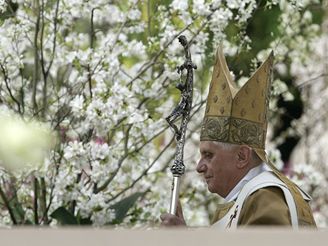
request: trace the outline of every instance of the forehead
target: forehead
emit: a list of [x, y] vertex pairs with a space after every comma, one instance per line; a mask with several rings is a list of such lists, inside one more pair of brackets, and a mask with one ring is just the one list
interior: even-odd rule
[[200, 152], [209, 151], [214, 152], [218, 151], [223, 150], [219, 145], [211, 141], [201, 141], [199, 146]]

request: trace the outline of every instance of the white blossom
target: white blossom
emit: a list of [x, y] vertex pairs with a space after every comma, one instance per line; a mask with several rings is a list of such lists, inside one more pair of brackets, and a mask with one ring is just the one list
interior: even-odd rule
[[83, 106], [84, 102], [83, 96], [81, 95], [77, 95], [70, 103], [71, 109], [72, 107], [72, 112], [78, 115], [81, 115], [82, 113]]
[[7, 7], [7, 2], [4, 0], [0, 0], [0, 13], [6, 12], [5, 11]]
[[188, 1], [186, 0], [173, 0], [172, 4], [171, 2], [171, 7], [175, 10], [181, 11], [182, 12], [187, 10], [188, 6]]
[[193, 3], [193, 12], [199, 15], [203, 15], [205, 16], [210, 14], [211, 13], [210, 8], [210, 7], [207, 3], [206, 5], [204, 0], [194, 0]]

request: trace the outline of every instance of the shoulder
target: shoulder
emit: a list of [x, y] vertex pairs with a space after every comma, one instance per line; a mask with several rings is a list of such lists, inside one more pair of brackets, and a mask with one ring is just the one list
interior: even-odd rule
[[245, 201], [241, 211], [238, 223], [240, 225], [291, 225], [289, 210], [282, 190], [278, 187], [273, 186], [269, 186], [258, 190], [251, 194]]

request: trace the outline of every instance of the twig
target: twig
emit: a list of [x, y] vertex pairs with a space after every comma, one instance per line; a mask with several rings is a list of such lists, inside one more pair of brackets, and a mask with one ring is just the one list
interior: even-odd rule
[[180, 31], [180, 32], [173, 36], [173, 38], [166, 44], [165, 45], [162, 50], [161, 50], [149, 61], [147, 65], [143, 66], [143, 70], [142, 68], [137, 75], [128, 83], [128, 86], [132, 86], [130, 85], [136, 80], [151, 67], [155, 64], [156, 64], [157, 60], [163, 53], [172, 42], [186, 30], [194, 23], [191, 23], [188, 25]]
[[124, 145], [124, 153], [120, 160], [118, 161], [118, 165], [114, 172], [112, 174], [101, 186], [96, 189], [95, 190], [95, 194], [96, 194], [105, 189], [109, 184], [115, 177], [118, 172], [120, 169], [122, 165], [124, 160], [128, 157], [129, 153], [128, 151], [128, 147], [129, 133], [132, 126], [132, 124], [130, 124], [126, 132], [126, 135]]
[[93, 98], [92, 85], [92, 76], [91, 71], [89, 63], [87, 67], [88, 75], [88, 83], [90, 96], [91, 100]]
[[[76, 205], [77, 203], [75, 199], [73, 201], [72, 199], [70, 210], [70, 211], [73, 215], [75, 212]], [[77, 185], [81, 180], [82, 174], [83, 170], [82, 169], [81, 174], [80, 172], [77, 176], [77, 178], [75, 182]]]
[[302, 89], [303, 87], [307, 86], [311, 83], [316, 81], [318, 79], [322, 77], [328, 77], [328, 73], [323, 73], [315, 77], [302, 82], [297, 85], [297, 87]]
[[[93, 21], [94, 15], [94, 11], [98, 8], [93, 8], [91, 12], [90, 23], [90, 48], [93, 49], [94, 47], [95, 32], [94, 29], [94, 19]], [[88, 76], [88, 83], [90, 96], [91, 100], [93, 98], [92, 85], [92, 75], [94, 71], [93, 72], [91, 72], [91, 70], [90, 65], [87, 66]], [[100, 64], [99, 62], [97, 65], [97, 67], [99, 63]], [[97, 68], [93, 69], [95, 70]]]
[[148, 172], [154, 165], [163, 154], [170, 146], [174, 140], [174, 137], [172, 137], [172, 138], [168, 144], [165, 147], [153, 161], [142, 173], [139, 177], [132, 182], [129, 186], [125, 188], [114, 196], [109, 200], [107, 201], [110, 202], [114, 200], [122, 194], [128, 190], [134, 187], [134, 186], [140, 179], [146, 175], [147, 175]]
[[43, 92], [43, 102], [41, 111], [42, 113], [42, 117], [45, 117], [46, 111], [48, 107], [47, 98], [48, 81], [49, 73], [53, 63], [55, 55], [56, 48], [57, 32], [58, 17], [59, 7], [59, 0], [56, 1], [56, 7], [54, 19], [54, 34], [52, 52], [48, 67], [46, 68], [44, 57], [43, 39], [44, 37], [45, 20], [44, 11], [44, 0], [42, 0], [42, 6], [41, 10], [42, 16], [42, 20], [41, 35], [40, 39], [41, 57], [41, 64], [44, 81]]
[[[166, 126], [160, 131], [154, 135], [140, 146], [140, 147], [135, 149], [135, 150], [129, 152], [125, 152], [118, 162], [118, 166], [110, 177], [110, 178], [106, 180], [103, 184], [95, 190], [95, 194], [96, 194], [103, 190], [110, 184], [117, 174], [121, 167], [125, 159], [131, 154], [139, 152], [142, 148], [148, 144], [163, 133], [163, 132], [167, 130], [169, 126]], [[199, 107], [191, 114], [191, 118], [199, 110], [204, 103], [206, 101], [201, 101], [201, 102], [193, 106], [193, 109], [197, 107]], [[128, 149], [127, 146], [127, 142], [125, 139], [125, 151], [129, 150]]]
[[11, 1], [5, 0], [5, 1], [7, 5], [8, 9], [11, 13], [10, 17], [11, 17], [15, 16], [15, 12], [12, 7], [11, 4], [13, 3]]
[[[126, 24], [128, 20], [128, 18], [125, 18], [124, 22], [123, 22], [115, 36], [115, 39], [112, 46], [110, 47], [109, 52], [111, 53], [113, 51], [116, 44], [122, 31]], [[96, 69], [103, 60], [103, 58], [101, 58], [95, 66], [93, 70], [92, 69], [92, 74], [94, 73]], [[105, 44], [105, 47], [108, 43], [108, 40]], [[130, 10], [132, 6], [130, 6], [129, 10]]]
[[44, 0], [41, 0], [41, 25], [40, 44], [40, 50], [41, 58], [40, 60], [42, 72], [44, 80], [43, 88], [42, 93], [42, 106], [41, 113], [43, 118], [44, 118], [46, 113], [47, 107], [47, 81], [48, 75], [46, 71], [45, 65], [44, 54], [44, 45], [43, 47], [44, 41], [44, 30], [45, 26], [44, 5]]
[[18, 112], [21, 114], [22, 113], [21, 110], [20, 102], [16, 99], [14, 95], [13, 95], [9, 85], [9, 78], [7, 72], [5, 68], [1, 63], [0, 66], [0, 67], [4, 76], [4, 78], [5, 84], [10, 96], [12, 99], [16, 104], [18, 108]]
[[[49, 202], [45, 212], [46, 212], [47, 215], [48, 213], [48, 212], [52, 203], [52, 201], [54, 197], [53, 193], [54, 193], [55, 184], [57, 176], [58, 176], [59, 170], [59, 165], [56, 165], [56, 172], [52, 177], [51, 181], [51, 185], [49, 197]], [[63, 153], [59, 152], [60, 154], [59, 159], [57, 160], [55, 159], [56, 155], [52, 156], [54, 157], [54, 162], [57, 163], [61, 163], [63, 157]], [[50, 224], [50, 221], [49, 222]]]
[[38, 106], [36, 100], [36, 96], [37, 86], [39, 71], [39, 60], [38, 41], [38, 36], [40, 29], [40, 20], [41, 16], [40, 15], [40, 11], [39, 0], [36, 0], [36, 4], [37, 18], [35, 26], [34, 45], [34, 67], [32, 85], [32, 102], [34, 114], [37, 110], [38, 112], [37, 108]]
[[98, 9], [97, 6], [95, 9], [94, 7], [91, 11], [90, 24], [90, 48], [93, 49], [94, 47], [95, 32], [94, 29], [94, 19], [93, 21], [94, 15], [94, 11]]
[[148, 23], [148, 36], [151, 36], [151, 21], [150, 12], [151, 14], [150, 7], [151, 7], [150, 4], [150, 0], [148, 0], [147, 3], [147, 9]]
[[34, 198], [33, 202], [34, 218], [34, 222], [37, 226], [39, 224], [38, 217], [38, 199], [39, 185], [38, 180], [35, 176], [34, 178]]
[[[186, 26], [184, 28], [171, 38], [171, 40], [164, 45], [163, 49], [160, 50], [148, 63], [149, 64], [145, 63], [141, 68], [138, 74], [128, 83], [129, 85], [133, 83], [137, 78], [138, 80], [140, 76], [156, 63], [157, 60], [174, 40], [179, 36], [186, 30], [188, 30], [190, 26], [192, 26], [199, 16], [195, 16], [197, 17], [194, 17], [193, 21]], [[191, 39], [190, 42], [194, 41], [193, 40], [199, 33], [208, 23], [210, 18], [214, 13], [217, 9], [217, 7], [215, 10], [214, 8], [210, 14], [206, 16], [206, 20], [204, 24], [200, 27]]]
[[43, 212], [42, 221], [46, 224], [48, 224], [49, 223], [47, 214], [46, 197], [47, 193], [46, 190], [46, 186], [44, 177], [42, 177], [41, 180], [41, 194], [40, 201], [41, 211]]
[[1, 187], [0, 185], [0, 195], [5, 205], [8, 210], [10, 217], [14, 225], [17, 225], [17, 221], [15, 217], [14, 213], [6, 196]]
[[46, 73], [49, 74], [50, 69], [53, 63], [55, 55], [57, 44], [56, 42], [57, 38], [57, 34], [56, 36], [57, 31], [58, 19], [59, 6], [60, 0], [57, 0], [56, 5], [55, 15], [54, 20], [54, 35], [53, 42], [52, 57], [51, 59], [48, 67]]

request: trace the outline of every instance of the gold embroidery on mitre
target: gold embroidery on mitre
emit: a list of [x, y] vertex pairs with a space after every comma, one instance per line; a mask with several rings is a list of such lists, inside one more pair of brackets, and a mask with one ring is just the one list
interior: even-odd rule
[[224, 111], [224, 107], [221, 107], [220, 110], [221, 114], [223, 114], [225, 110]]
[[[227, 142], [237, 144], [246, 144], [254, 148], [264, 149], [267, 124], [266, 120], [267, 116], [267, 110], [269, 101], [270, 79], [273, 61], [273, 53], [271, 53], [267, 60], [262, 64], [242, 87], [238, 88], [232, 78], [222, 50], [219, 46], [216, 56], [216, 63], [214, 67], [212, 77], [208, 98], [216, 98], [215, 102], [212, 100], [207, 100], [207, 109], [203, 121], [201, 132], [201, 141], [212, 141]], [[217, 75], [219, 70], [219, 76], [215, 75]]]

